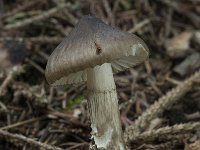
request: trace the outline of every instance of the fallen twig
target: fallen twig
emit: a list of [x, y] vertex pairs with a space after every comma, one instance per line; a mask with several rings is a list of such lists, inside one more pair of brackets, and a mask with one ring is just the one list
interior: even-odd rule
[[127, 31], [130, 33], [134, 33], [146, 25], [150, 23], [150, 20], [148, 19], [146, 19], [138, 23], [132, 28]]
[[45, 19], [53, 15], [54, 14], [67, 6], [66, 4], [62, 4], [58, 5], [58, 6], [47, 11], [42, 13], [41, 15], [34, 16], [34, 17], [18, 21], [12, 24], [7, 24], [9, 25], [4, 26], [4, 29], [14, 29], [28, 25], [33, 23], [37, 21]]
[[109, 19], [109, 21], [112, 26], [114, 26], [115, 22], [114, 18], [113, 13], [107, 0], [102, 0], [104, 7]]
[[147, 131], [137, 136], [132, 139], [131, 140], [130, 138], [131, 142], [136, 142], [137, 144], [137, 142], [141, 143], [143, 142], [152, 141], [156, 139], [156, 138], [160, 138], [164, 136], [167, 137], [165, 136], [176, 134], [181, 134], [186, 133], [192, 131], [196, 131], [194, 130], [200, 129], [200, 122], [196, 122], [194, 123], [188, 123], [182, 124], [160, 128], [156, 130]]
[[200, 71], [197, 71], [196, 73], [177, 86], [177, 87], [168, 92], [167, 94], [163, 96], [157, 101], [152, 105], [151, 105], [149, 109], [148, 109], [136, 120], [134, 124], [126, 128], [128, 129], [125, 130], [124, 137], [126, 142], [127, 142], [139, 135], [141, 132], [145, 131], [145, 130], [153, 119], [154, 119], [166, 109], [164, 108], [168, 108], [169, 107], [177, 101], [185, 94], [192, 89], [193, 83], [199, 79], [200, 77]]
[[6, 131], [0, 130], [0, 137], [16, 139], [16, 140], [20, 141], [36, 146], [41, 148], [45, 148], [47, 150], [64, 150], [61, 148], [56, 147], [46, 144], [47, 143], [42, 143], [38, 141], [36, 141], [30, 138], [26, 137], [22, 135], [17, 134], [13, 134]]
[[41, 116], [43, 117], [34, 118], [27, 120], [15, 123], [4, 127], [0, 127], [0, 130], [4, 130], [16, 127], [26, 124], [31, 123], [37, 121], [39, 121], [47, 117], [45, 116]]
[[0, 86], [0, 96], [4, 95], [3, 94], [3, 92], [15, 76], [24, 72], [24, 67], [20, 65], [16, 65], [18, 66], [14, 66], [10, 72], [9, 72], [7, 77], [6, 78]]
[[8, 40], [12, 40], [22, 42], [28, 42], [35, 43], [39, 44], [37, 43], [42, 44], [47, 43], [56, 44], [60, 43], [63, 39], [63, 37], [52, 37], [44, 36], [41, 36], [37, 37], [15, 37], [17, 38], [13, 37], [4, 37], [0, 38], [0, 42], [3, 41], [1, 42]]
[[18, 7], [13, 10], [3, 14], [4, 15], [0, 16], [0, 18], [4, 19], [4, 18], [14, 15], [19, 12], [24, 10], [36, 4], [40, 1], [41, 2], [40, 0], [36, 0], [32, 1], [28, 1], [28, 3], [25, 3], [25, 4]]
[[[74, 17], [67, 9], [63, 9], [62, 11], [64, 14], [68, 22], [69, 22], [74, 25], [78, 22], [77, 18]], [[64, 1], [60, 0], [51, 0], [57, 5], [61, 5], [59, 4], [64, 3], [65, 5]]]
[[166, 0], [156, 0], [158, 1], [170, 7], [171, 7], [177, 12], [184, 15], [197, 27], [199, 27], [200, 19], [200, 17], [196, 14], [195, 13], [186, 11], [180, 7], [176, 1]]

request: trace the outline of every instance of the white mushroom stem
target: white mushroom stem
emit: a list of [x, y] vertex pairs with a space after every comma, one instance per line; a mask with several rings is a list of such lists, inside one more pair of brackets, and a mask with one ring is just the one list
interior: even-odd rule
[[88, 107], [90, 115], [91, 120], [92, 136], [98, 149], [113, 150], [125, 150], [124, 142], [122, 136], [122, 130], [119, 111], [118, 106], [118, 101], [115, 84], [112, 71], [111, 64], [107, 63], [104, 64], [96, 67], [92, 69], [88, 69], [87, 73], [88, 103]]

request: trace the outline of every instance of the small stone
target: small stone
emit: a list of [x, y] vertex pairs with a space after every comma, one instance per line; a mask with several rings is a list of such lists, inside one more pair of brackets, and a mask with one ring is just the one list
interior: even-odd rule
[[186, 58], [186, 59], [176, 66], [174, 66], [176, 67], [172, 70], [182, 76], [188, 75], [186, 74], [193, 72], [198, 68], [200, 67], [200, 53], [196, 52], [192, 54], [187, 57]]
[[200, 31], [196, 31], [194, 34], [194, 38], [193, 38], [196, 43], [200, 44]]
[[79, 117], [81, 114], [82, 113], [80, 109], [76, 108], [78, 109], [74, 109], [73, 114], [73, 115], [75, 118], [79, 118]]

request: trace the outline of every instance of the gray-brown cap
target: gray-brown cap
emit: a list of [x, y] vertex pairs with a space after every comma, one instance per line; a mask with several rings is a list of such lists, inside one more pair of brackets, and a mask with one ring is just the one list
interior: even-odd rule
[[45, 73], [47, 81], [52, 85], [56, 85], [73, 84], [85, 81], [87, 80], [87, 75], [86, 70], [105, 63], [111, 63], [112, 68], [114, 73], [121, 71], [134, 66], [142, 62], [147, 59], [149, 53], [148, 49], [146, 45], [141, 39], [134, 35], [120, 30], [112, 27], [102, 22], [102, 21], [95, 17], [87, 15], [87, 16], [82, 17], [75, 27], [71, 32], [53, 52], [50, 57], [47, 64]]

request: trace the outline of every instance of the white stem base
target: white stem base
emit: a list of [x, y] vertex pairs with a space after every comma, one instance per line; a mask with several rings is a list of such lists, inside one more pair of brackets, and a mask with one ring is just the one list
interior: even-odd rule
[[125, 150], [124, 142], [122, 136], [122, 131], [120, 118], [118, 106], [118, 100], [116, 91], [116, 87], [114, 81], [112, 71], [111, 64], [106, 63], [101, 66], [98, 66], [92, 69], [88, 69], [87, 75], [88, 101], [88, 107], [90, 114], [91, 122], [92, 134], [92, 138], [94, 138], [95, 144], [96, 144], [98, 149], [111, 150]]

